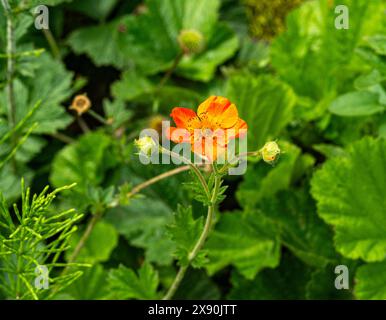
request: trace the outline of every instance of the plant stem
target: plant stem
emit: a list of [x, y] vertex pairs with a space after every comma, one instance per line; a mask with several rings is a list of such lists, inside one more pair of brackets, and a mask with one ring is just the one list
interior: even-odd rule
[[216, 201], [218, 195], [221, 179], [213, 166], [215, 174], [214, 188], [210, 200], [210, 204], [208, 207], [208, 212], [205, 225], [203, 231], [200, 236], [192, 251], [188, 254], [188, 264], [180, 267], [180, 268], [171, 286], [166, 294], [163, 298], [163, 300], [171, 300], [181, 283], [188, 268], [204, 245], [207, 238], [211, 229], [215, 209]]
[[[78, 255], [85, 244], [96, 224], [101, 218], [104, 215], [101, 213], [96, 213], [88, 223], [86, 229], [74, 250], [67, 263], [71, 263], [75, 262]], [[169, 177], [185, 171], [189, 170], [190, 166], [186, 166], [177, 168], [165, 173], [159, 175], [136, 186], [127, 196], [131, 197], [145, 188], [157, 182]], [[63, 270], [62, 275], [65, 275], [68, 271], [68, 266]]]
[[[7, 45], [6, 49], [7, 61], [7, 83], [6, 88], [7, 94], [8, 116], [8, 120], [11, 131], [15, 127], [16, 123], [16, 109], [14, 92], [13, 81], [14, 76], [15, 72], [15, 37], [14, 32], [13, 17], [11, 9], [8, 0], [1, 0], [5, 13], [7, 21]], [[11, 140], [13, 148], [15, 147], [17, 139], [15, 134], [13, 134]], [[16, 164], [13, 157], [13, 166], [16, 171]]]
[[178, 66], [184, 54], [183, 52], [182, 52], [178, 54], [175, 59], [172, 66], [171, 67], [165, 74], [161, 80], [157, 88], [157, 92], [158, 91], [165, 85], [172, 75], [175, 70]]
[[55, 59], [60, 60], [61, 60], [61, 55], [60, 50], [52, 33], [50, 30], [51, 29], [43, 29], [43, 33], [48, 43], [52, 53]]
[[87, 111], [89, 114], [91, 116], [102, 124], [104, 125], [108, 125], [108, 123], [106, 119], [102, 116], [94, 111], [90, 109], [90, 110]]
[[[79, 241], [73, 252], [68, 260], [69, 265], [70, 264], [74, 262], [78, 256], [81, 250], [84, 246], [85, 244], [96, 224], [101, 218], [103, 214], [99, 212], [93, 215], [88, 224], [85, 231]], [[68, 268], [67, 266], [62, 273], [64, 274], [67, 272]]]
[[166, 149], [162, 147], [160, 147], [160, 152], [163, 153], [170, 155], [172, 157], [180, 160], [188, 165], [196, 175], [200, 182], [203, 187], [208, 199], [210, 198], [210, 192], [208, 186], [204, 177], [201, 172], [195, 164], [194, 164], [188, 159], [176, 153]]
[[131, 192], [127, 194], [128, 198], [129, 198], [138, 193], [142, 190], [155, 183], [159, 181], [164, 179], [182, 172], [187, 171], [190, 169], [190, 165], [186, 165], [169, 171], [154, 177], [140, 184], [133, 188]]

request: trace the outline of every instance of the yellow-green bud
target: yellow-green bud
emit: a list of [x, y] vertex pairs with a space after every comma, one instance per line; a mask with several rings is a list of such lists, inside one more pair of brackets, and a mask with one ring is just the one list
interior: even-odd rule
[[199, 31], [191, 29], [187, 30], [182, 30], [179, 35], [178, 37], [178, 41], [181, 48], [186, 54], [196, 53], [200, 53], [204, 48], [204, 41], [205, 43], [204, 36]]
[[158, 149], [158, 145], [150, 136], [146, 136], [139, 139], [135, 140], [135, 145], [141, 153], [147, 156], [151, 156], [154, 151]]
[[264, 161], [270, 164], [274, 163], [277, 159], [281, 152], [281, 151], [278, 145], [275, 141], [270, 141], [272, 142], [267, 142], [264, 146], [260, 151], [262, 158]]

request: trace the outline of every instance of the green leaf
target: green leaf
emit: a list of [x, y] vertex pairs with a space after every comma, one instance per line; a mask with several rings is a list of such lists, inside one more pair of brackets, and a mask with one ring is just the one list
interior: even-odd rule
[[355, 279], [356, 279], [355, 294], [358, 298], [368, 300], [386, 300], [386, 263], [384, 260], [383, 262], [367, 264], [362, 266], [358, 268], [357, 273]]
[[98, 300], [106, 298], [107, 292], [107, 273], [101, 265], [97, 264], [90, 268], [86, 268], [83, 273], [81, 277], [65, 290], [64, 293], [70, 295], [72, 299], [77, 300]]
[[280, 257], [280, 247], [276, 228], [266, 221], [263, 216], [255, 212], [235, 212], [222, 215], [220, 221], [211, 235], [205, 247], [208, 251], [209, 262], [206, 267], [210, 275], [229, 265], [235, 266], [242, 275], [248, 279], [253, 279], [258, 272], [264, 268], [269, 267], [273, 268], [278, 265]]
[[128, 40], [129, 40], [125, 30], [128, 17], [126, 16], [122, 16], [115, 20], [106, 24], [78, 29], [71, 33], [68, 39], [69, 44], [76, 54], [87, 54], [97, 66], [101, 66], [112, 65], [118, 68], [122, 68], [130, 65], [130, 59], [125, 52], [127, 46], [129, 46]]
[[350, 277], [353, 273], [350, 267], [349, 270], [349, 279], [351, 280], [349, 285], [349, 289], [337, 289], [335, 286], [335, 280], [339, 275], [335, 273], [335, 268], [337, 264], [333, 265], [329, 265], [324, 268], [318, 269], [312, 272], [311, 278], [307, 285], [307, 299], [314, 300], [344, 300], [353, 299], [353, 294], [351, 289], [353, 285], [353, 277]]
[[112, 101], [105, 99], [103, 102], [103, 106], [105, 114], [109, 121], [113, 122], [112, 123], [112, 128], [117, 129], [130, 119], [132, 116], [132, 111], [125, 108], [125, 103], [121, 100], [115, 99], [117, 100]]
[[[118, 234], [114, 227], [104, 221], [99, 221], [95, 226], [85, 244], [77, 257], [77, 262], [81, 262], [94, 264], [95, 263], [107, 261], [109, 258], [111, 253], [118, 243]], [[85, 230], [80, 230], [80, 231], [73, 235], [70, 240], [70, 244], [74, 250]], [[72, 255], [73, 250], [68, 250], [66, 256], [68, 258]]]
[[177, 69], [177, 73], [189, 79], [207, 82], [211, 80], [216, 71], [217, 66], [222, 64], [235, 54], [239, 46], [238, 40], [234, 35], [233, 31], [226, 25], [220, 23], [215, 26], [213, 34], [208, 43], [206, 49], [203, 53], [196, 55], [185, 56], [182, 60]]
[[[17, 94], [15, 99], [16, 109], [16, 121], [20, 122], [36, 104], [41, 101], [39, 108], [32, 117], [28, 120], [27, 127], [37, 122], [39, 125], [34, 132], [42, 134], [53, 133], [65, 128], [70, 124], [72, 120], [71, 116], [66, 113], [65, 109], [61, 104], [71, 96], [72, 92], [71, 88], [73, 75], [65, 69], [64, 65], [54, 60], [48, 54], [44, 54], [38, 58], [39, 66], [35, 72], [36, 77], [30, 78], [26, 78], [23, 82], [17, 79], [14, 82], [14, 89]], [[6, 96], [5, 91], [0, 92], [0, 113], [2, 113], [2, 107], [6, 105]]]
[[175, 245], [167, 236], [166, 226], [172, 221], [172, 209], [166, 204], [160, 200], [155, 198], [151, 199], [151, 201], [147, 198], [137, 198], [130, 201], [129, 206], [110, 210], [105, 219], [115, 226], [118, 232], [128, 239], [131, 245], [146, 249], [146, 260], [150, 262], [154, 262], [161, 265], [169, 265], [173, 259], [173, 254], [175, 251]]
[[146, 75], [152, 75], [170, 68], [181, 51], [178, 42], [178, 35], [182, 29], [194, 29], [202, 33], [206, 41], [206, 49], [198, 54], [184, 57], [177, 68], [177, 73], [194, 80], [209, 81], [213, 76], [217, 67], [232, 56], [238, 48], [238, 42], [232, 31], [227, 27], [217, 22], [219, 0], [213, 0], [209, 3], [203, 0], [198, 0], [193, 4], [187, 0], [181, 0], [177, 2], [173, 0], [146, 0], [147, 11], [138, 15], [124, 16], [107, 24], [77, 30], [71, 34], [68, 41], [70, 45], [77, 54], [85, 53], [90, 56], [96, 65], [112, 65], [118, 67], [130, 66], [132, 60], [140, 72]]
[[132, 100], [141, 96], [144, 94], [150, 94], [154, 89], [154, 84], [147, 78], [136, 71], [137, 70], [130, 69], [123, 73], [121, 79], [113, 84], [112, 88], [112, 92], [114, 96], [119, 98], [123, 100]]
[[278, 80], [270, 76], [262, 76], [258, 77], [245, 75], [237, 75], [230, 78], [226, 91], [226, 96], [237, 105], [240, 117], [248, 123], [248, 138], [249, 150], [260, 149], [268, 139], [275, 139], [283, 128], [291, 121], [292, 111], [295, 101], [295, 96], [291, 88]]
[[177, 300], [183, 299], [184, 300], [217, 300], [221, 298], [221, 294], [220, 290], [216, 284], [204, 271], [190, 268], [187, 272], [181, 284], [173, 298]]
[[385, 108], [379, 104], [379, 97], [377, 94], [365, 91], [360, 91], [358, 92], [353, 92], [345, 94], [339, 97], [332, 102], [329, 108], [329, 111], [334, 114], [341, 116], [366, 116], [381, 112], [385, 110]]
[[109, 0], [99, 1], [95, 2], [94, 0], [83, 0], [81, 1], [75, 1], [71, 3], [68, 7], [72, 9], [82, 13], [92, 18], [100, 20], [104, 20], [111, 12], [114, 8], [118, 1], [119, 0]]
[[312, 195], [317, 201], [318, 214], [321, 218], [334, 227], [336, 249], [347, 258], [356, 259], [360, 258], [369, 262], [382, 261], [386, 254], [386, 199], [384, 193], [386, 186], [386, 141], [382, 139], [376, 140], [369, 138], [364, 138], [348, 148], [346, 157], [335, 157], [328, 160], [320, 171], [316, 172], [312, 180]]
[[101, 184], [105, 178], [106, 171], [115, 166], [116, 162], [112, 148], [112, 143], [111, 138], [100, 132], [94, 132], [83, 136], [76, 142], [63, 148], [56, 156], [52, 164], [52, 169], [50, 179], [53, 185], [58, 186], [76, 182], [77, 186], [74, 190], [80, 197], [72, 199], [83, 207], [87, 205], [85, 196], [89, 197], [90, 188], [95, 188]]
[[157, 290], [159, 283], [158, 274], [150, 264], [144, 264], [139, 270], [137, 274], [132, 270], [120, 265], [118, 269], [110, 270], [108, 277], [108, 288], [113, 299], [129, 299], [152, 300], [159, 299], [159, 295], [157, 294]]
[[316, 213], [316, 209], [311, 197], [309, 195], [307, 188], [303, 188], [295, 191], [284, 191], [280, 192], [274, 197], [265, 200], [261, 202], [261, 208], [264, 215], [280, 228], [281, 240], [284, 245], [291, 250], [293, 254], [306, 263], [313, 266], [318, 267], [325, 265], [329, 263], [333, 263], [338, 259], [334, 249], [332, 237], [332, 232], [327, 225], [323, 223]]
[[[288, 189], [293, 181], [295, 180], [298, 165], [305, 159], [305, 155], [301, 155], [301, 150], [296, 146], [284, 141], [278, 143], [283, 153], [276, 166], [273, 168], [267, 165], [263, 165], [260, 163], [254, 166], [249, 166], [247, 173], [244, 178], [244, 181], [239, 185], [239, 189], [236, 193], [237, 199], [241, 206], [245, 208], [254, 208], [263, 198], [267, 198], [275, 195], [278, 191]], [[310, 163], [306, 164], [306, 168], [313, 164], [313, 159]]]
[[193, 249], [199, 238], [203, 230], [204, 223], [203, 222], [203, 216], [198, 219], [194, 219], [192, 211], [192, 207], [185, 208], [181, 206], [178, 206], [177, 211], [174, 215], [174, 219], [173, 223], [168, 228], [169, 233], [177, 248], [176, 253], [177, 258], [181, 265], [185, 266], [189, 264], [189, 255]]
[[367, 38], [367, 42], [372, 49], [378, 54], [384, 56], [386, 56], [386, 36], [384, 35], [377, 35]]
[[44, 0], [43, 4], [41, 0], [27, 0], [26, 2], [26, 6], [31, 7], [35, 7], [42, 4], [49, 6], [54, 6], [58, 5], [62, 3], [69, 2], [74, 1], [72, 0]]
[[261, 272], [252, 280], [248, 280], [243, 277], [237, 272], [233, 272], [231, 277], [232, 289], [228, 296], [228, 299], [247, 300], [277, 300], [300, 299], [305, 299], [305, 288], [310, 276], [310, 269], [298, 260], [289, 254], [284, 254], [279, 267], [272, 270], [268, 269]]

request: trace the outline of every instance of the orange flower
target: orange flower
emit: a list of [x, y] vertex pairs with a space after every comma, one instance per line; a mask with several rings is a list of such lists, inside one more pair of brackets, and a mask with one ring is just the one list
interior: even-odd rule
[[247, 128], [246, 122], [239, 118], [237, 107], [226, 98], [218, 96], [211, 96], [198, 106], [197, 114], [191, 109], [177, 107], [173, 109], [171, 115], [177, 127], [170, 127], [167, 133], [167, 137], [175, 143], [190, 143], [194, 152], [203, 156], [212, 162], [225, 153], [227, 146], [231, 139], [237, 138], [245, 132]]

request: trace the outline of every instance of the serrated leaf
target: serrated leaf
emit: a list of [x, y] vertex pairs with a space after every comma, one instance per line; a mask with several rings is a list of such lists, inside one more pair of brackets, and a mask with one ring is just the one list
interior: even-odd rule
[[[23, 119], [28, 112], [41, 100], [39, 108], [32, 117], [28, 121], [27, 126], [37, 122], [39, 125], [33, 133], [54, 133], [59, 130], [65, 128], [71, 123], [72, 119], [70, 115], [66, 113], [65, 109], [61, 104], [71, 96], [72, 92], [71, 88], [73, 75], [65, 69], [63, 65], [53, 60], [47, 53], [38, 58], [39, 66], [35, 71], [36, 77], [32, 78], [26, 78], [23, 82], [17, 79], [14, 82], [14, 90], [18, 93], [15, 100], [16, 108], [16, 121], [18, 122]], [[6, 95], [4, 91], [0, 93], [0, 109], [6, 105]]]
[[278, 240], [278, 234], [275, 227], [265, 220], [263, 216], [255, 212], [236, 212], [223, 214], [219, 222], [210, 236], [205, 248], [208, 252], [209, 262], [206, 267], [209, 273], [212, 274], [227, 266], [231, 265], [235, 266], [244, 277], [251, 279], [262, 269], [268, 267], [274, 268], [278, 265], [280, 257], [280, 246]]
[[386, 256], [386, 199], [384, 193], [386, 186], [386, 141], [381, 139], [364, 138], [348, 148], [346, 157], [335, 157], [328, 160], [323, 167], [314, 176], [312, 180], [312, 195], [317, 201], [318, 215], [335, 228], [335, 241], [336, 249], [347, 258], [356, 259], [360, 258], [368, 262], [383, 261]]
[[129, 241], [131, 245], [145, 249], [145, 254], [147, 261], [156, 263], [162, 265], [169, 265], [173, 259], [173, 254], [175, 251], [175, 245], [167, 236], [166, 226], [172, 221], [172, 209], [165, 203], [155, 198], [150, 201], [148, 198], [137, 198], [130, 201], [129, 206], [115, 209], [108, 212], [106, 220], [113, 224], [119, 233], [123, 235]]
[[159, 298], [157, 291], [159, 283], [158, 274], [151, 265], [146, 263], [136, 273], [132, 270], [121, 265], [116, 269], [110, 270], [108, 278], [108, 288], [113, 299], [129, 299], [154, 300]]
[[367, 264], [362, 266], [358, 268], [355, 279], [356, 279], [355, 294], [358, 298], [368, 300], [386, 300], [386, 263], [384, 260], [383, 262]]
[[[95, 226], [76, 259], [77, 262], [81, 262], [95, 264], [93, 263], [103, 262], [108, 260], [113, 249], [117, 246], [118, 242], [118, 234], [114, 227], [104, 221], [99, 221]], [[70, 243], [72, 250], [67, 251], [66, 257], [69, 258], [70, 257], [74, 249], [78, 243], [82, 234], [83, 234], [84, 230], [80, 230], [70, 238]]]
[[291, 250], [293, 254], [306, 263], [316, 267], [320, 267], [327, 264], [337, 261], [337, 256], [334, 249], [332, 238], [332, 230], [317, 216], [315, 206], [308, 192], [307, 188], [303, 188], [295, 191], [282, 191], [273, 197], [262, 201], [260, 206], [264, 215], [280, 228], [281, 240], [285, 246]]
[[128, 19], [128, 16], [122, 16], [115, 20], [105, 24], [75, 30], [68, 38], [68, 43], [76, 54], [87, 54], [97, 66], [101, 66], [112, 65], [118, 68], [122, 68], [130, 65], [130, 59], [125, 52], [126, 48], [129, 44], [126, 28], [126, 23]]
[[185, 208], [179, 205], [176, 212], [174, 215], [174, 221], [168, 228], [169, 233], [177, 248], [176, 252], [176, 256], [179, 261], [181, 265], [189, 265], [189, 255], [193, 249], [199, 238], [203, 230], [203, 217], [197, 218], [199, 219], [194, 219], [192, 211], [192, 207]]

